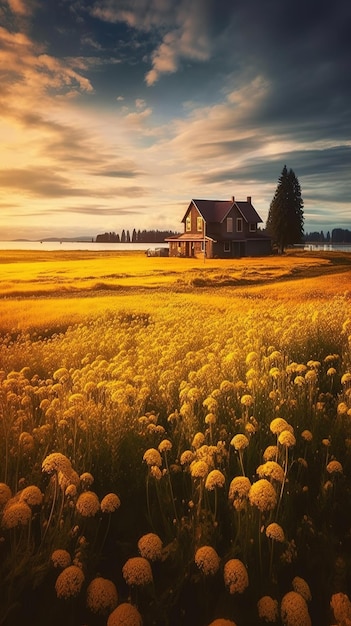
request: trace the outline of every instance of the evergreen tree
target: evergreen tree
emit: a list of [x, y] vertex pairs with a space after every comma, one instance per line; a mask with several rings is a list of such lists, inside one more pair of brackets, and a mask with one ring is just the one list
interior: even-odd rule
[[278, 247], [282, 254], [287, 245], [302, 242], [304, 232], [303, 225], [304, 221], [303, 210], [303, 201], [299, 182], [295, 174], [291, 168], [288, 172], [286, 165], [284, 165], [278, 184], [276, 191], [270, 206], [266, 227], [268, 234], [272, 237], [273, 241]]

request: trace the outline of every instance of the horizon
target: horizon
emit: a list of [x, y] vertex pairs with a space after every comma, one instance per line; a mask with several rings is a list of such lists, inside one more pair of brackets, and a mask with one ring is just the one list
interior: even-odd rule
[[347, 0], [315, 6], [299, 0], [287, 17], [288, 4], [273, 0], [268, 12], [259, 0], [249, 0], [244, 4], [222, 0], [180, 0], [176, 4], [169, 0], [79, 0], [73, 4], [67, 0], [6, 0], [0, 5], [0, 65], [2, 72], [0, 135], [0, 233], [5, 240], [56, 237], [64, 229], [68, 237], [77, 237], [83, 226], [95, 237], [100, 232], [118, 232], [137, 222], [139, 228], [179, 231], [182, 217], [192, 197], [224, 199], [250, 197], [264, 224], [284, 165], [293, 170], [299, 180], [304, 204], [305, 232], [327, 232], [336, 227], [351, 229], [351, 122], [349, 113], [350, 81], [345, 80], [351, 49], [348, 27], [351, 9]]

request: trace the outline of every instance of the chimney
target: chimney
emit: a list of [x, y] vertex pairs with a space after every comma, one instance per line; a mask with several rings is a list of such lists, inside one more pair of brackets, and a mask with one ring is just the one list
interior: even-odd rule
[[231, 200], [234, 204], [235, 200], [235, 197], [233, 196], [231, 198]]
[[251, 198], [252, 200], [251, 196], [247, 196], [247, 203], [251, 204]]

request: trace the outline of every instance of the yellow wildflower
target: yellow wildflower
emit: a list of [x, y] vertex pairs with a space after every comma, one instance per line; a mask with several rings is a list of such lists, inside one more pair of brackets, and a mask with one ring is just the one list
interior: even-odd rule
[[87, 606], [92, 613], [99, 614], [104, 614], [109, 613], [117, 607], [118, 597], [116, 586], [111, 580], [101, 577], [96, 577], [89, 583], [87, 590]]
[[199, 569], [206, 575], [214, 575], [218, 571], [220, 563], [220, 559], [216, 551], [213, 547], [209, 546], [202, 546], [196, 551], [195, 556], [195, 562]]
[[133, 557], [128, 559], [124, 565], [122, 569], [123, 577], [128, 586], [140, 586], [149, 584], [153, 580], [151, 567], [149, 562], [146, 558], [139, 556], [141, 557]]
[[109, 616], [107, 622], [107, 626], [142, 626], [142, 618], [139, 612], [136, 607], [129, 603], [125, 602], [117, 606], [114, 610]]
[[224, 568], [224, 582], [226, 586], [229, 590], [230, 594], [239, 593], [243, 593], [248, 586], [249, 582], [248, 578], [248, 574], [245, 565], [238, 559], [231, 559], [225, 563]]
[[56, 581], [55, 587], [56, 593], [58, 598], [63, 599], [67, 599], [72, 598], [78, 596], [81, 590], [84, 580], [84, 575], [81, 568], [75, 565], [70, 565], [63, 570], [58, 577]]
[[141, 556], [150, 560], [150, 561], [154, 561], [158, 560], [162, 558], [162, 542], [160, 538], [157, 534], [153, 533], [147, 533], [140, 538], [138, 542], [138, 549]]

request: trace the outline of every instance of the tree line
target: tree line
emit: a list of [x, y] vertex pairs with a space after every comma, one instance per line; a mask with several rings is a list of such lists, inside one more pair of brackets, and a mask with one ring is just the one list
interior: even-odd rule
[[106, 232], [102, 234], [98, 234], [96, 237], [96, 242], [101, 243], [163, 243], [166, 238], [179, 234], [176, 232], [168, 230], [137, 230], [134, 228], [131, 234], [129, 230], [123, 229], [120, 234], [115, 232]]
[[334, 243], [351, 243], [351, 231], [347, 229], [336, 228], [331, 231], [331, 235], [329, 231], [328, 231], [325, 236], [323, 231], [306, 233], [304, 237], [304, 241], [309, 242]]

